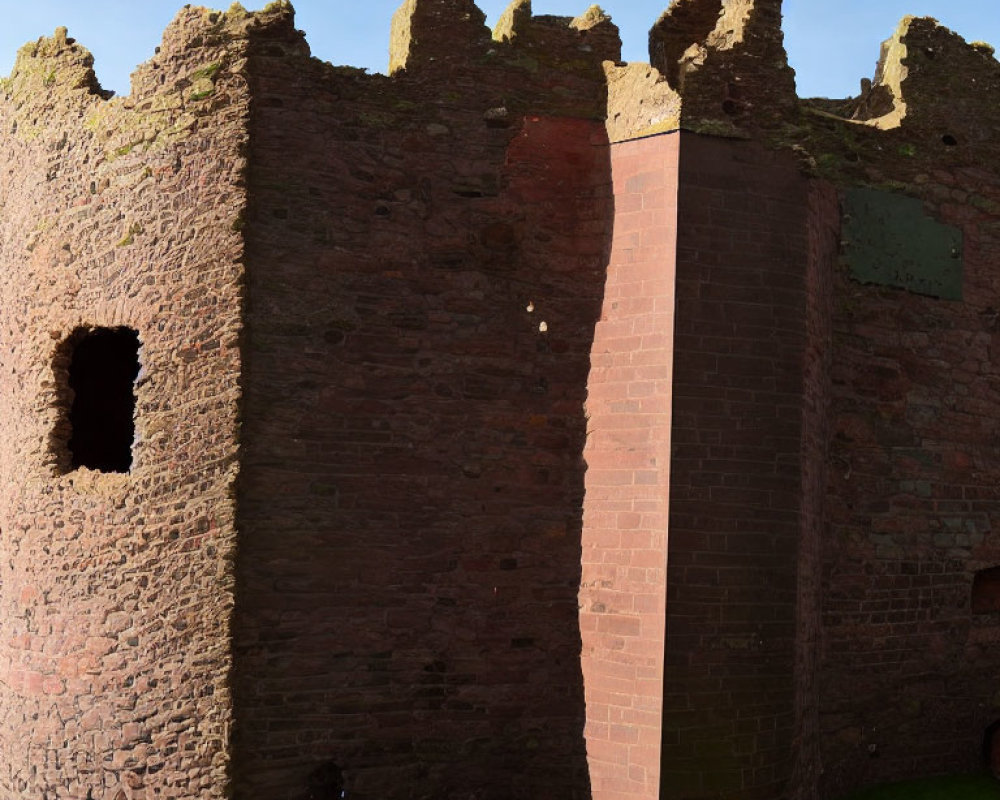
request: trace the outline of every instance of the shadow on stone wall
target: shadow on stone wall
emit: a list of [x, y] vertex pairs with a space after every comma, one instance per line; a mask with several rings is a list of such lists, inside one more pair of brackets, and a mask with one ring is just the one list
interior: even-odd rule
[[413, 65], [391, 79], [318, 63], [290, 25], [284, 34], [258, 43], [251, 65], [255, 103], [252, 117], [245, 380], [235, 653], [234, 787], [238, 797], [306, 798], [309, 773], [330, 760], [343, 769], [348, 796], [360, 798], [589, 798], [577, 596], [580, 583], [585, 388], [610, 239], [611, 193], [607, 136], [595, 110], [607, 101], [601, 68], [550, 78], [563, 84], [561, 107], [551, 107], [548, 72], [496, 66]]

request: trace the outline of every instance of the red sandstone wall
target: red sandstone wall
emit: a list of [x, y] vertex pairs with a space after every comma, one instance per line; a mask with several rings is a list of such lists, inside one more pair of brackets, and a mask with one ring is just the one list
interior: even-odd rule
[[[0, 265], [0, 328], [4, 343], [0, 364], [0, 621], [0, 796], [7, 798], [224, 798], [232, 708], [228, 683], [237, 426], [242, 242], [234, 226], [244, 206], [241, 150], [247, 105], [245, 81], [231, 72], [241, 50], [242, 14], [226, 18], [189, 8], [170, 26], [158, 57], [136, 72], [133, 96], [108, 102], [94, 94], [88, 54], [61, 34], [26, 48], [0, 95]], [[78, 326], [129, 326], [137, 329], [142, 344], [133, 467], [127, 475], [70, 470], [62, 419], [67, 375], [55, 352]]]
[[998, 364], [995, 353], [998, 276], [1000, 185], [995, 175], [979, 167], [959, 165], [967, 156], [958, 148], [931, 174], [908, 185], [923, 198], [926, 212], [941, 221], [961, 227], [965, 236], [963, 300], [948, 301], [852, 282], [844, 267], [836, 272], [834, 309], [833, 416], [827, 502], [830, 524], [824, 547], [822, 702], [824, 796], [833, 796], [854, 786], [903, 777], [977, 769], [983, 729], [1000, 716], [996, 696], [996, 649], [999, 638], [996, 614], [972, 615], [970, 597], [974, 571], [1000, 564], [1000, 547], [995, 536], [1000, 469], [997, 459]]
[[[832, 260], [839, 238], [834, 191], [802, 178], [799, 164], [744, 141], [668, 135], [607, 147], [603, 59], [617, 60], [615, 26], [593, 13], [571, 23], [511, 8], [494, 43], [469, 0], [408, 4], [412, 26], [400, 17], [393, 81], [312, 61], [283, 4], [256, 18], [252, 67], [243, 60], [250, 15], [185, 9], [127, 99], [102, 100], [87, 54], [62, 35], [26, 48], [11, 79], [0, 83], [0, 328], [7, 342], [0, 359], [0, 795], [105, 800], [239, 796], [302, 800], [317, 766], [340, 764], [352, 798], [810, 798], [899, 777], [975, 768], [983, 729], [996, 720], [996, 611], [969, 608], [974, 573], [997, 565], [997, 316], [1000, 184], [990, 171], [995, 59], [926, 21], [908, 23], [907, 115], [896, 132], [869, 130], [822, 113], [802, 135], [801, 158], [843, 185], [893, 183], [966, 234], [964, 299], [950, 302], [856, 283]], [[134, 326], [142, 341], [134, 468], [125, 476], [67, 470], [63, 341], [78, 326]], [[663, 115], [673, 101], [647, 70], [636, 104], [632, 69], [615, 131]], [[767, 0], [752, 34], [772, 53], [780, 3]], [[727, 114], [755, 108], [727, 83]], [[242, 480], [234, 497], [240, 431]]]
[[613, 144], [614, 230], [602, 314], [595, 333], [587, 400], [588, 427], [580, 622], [583, 639], [583, 669], [587, 709], [587, 747], [594, 800], [659, 797], [660, 737], [665, 621], [665, 591], [670, 461], [670, 434], [678, 146], [679, 133]]
[[251, 129], [248, 332], [235, 653], [237, 794], [274, 800], [302, 797], [312, 770], [331, 760], [344, 769], [351, 798], [589, 798], [577, 596], [580, 580], [585, 386], [610, 240], [610, 181], [607, 139], [601, 122], [525, 112], [533, 106], [561, 113], [603, 104], [603, 72], [558, 75], [567, 107], [552, 106], [549, 72], [433, 62], [391, 80], [335, 69], [310, 60], [291, 27], [284, 39], [261, 42], [253, 61], [255, 104]]
[[803, 523], [803, 475], [801, 469], [805, 391], [802, 367], [807, 345], [808, 184], [791, 159], [745, 142], [683, 134], [680, 144], [676, 318], [665, 680], [662, 798], [772, 798], [787, 792], [792, 766], [796, 703], [795, 680], [798, 543]]

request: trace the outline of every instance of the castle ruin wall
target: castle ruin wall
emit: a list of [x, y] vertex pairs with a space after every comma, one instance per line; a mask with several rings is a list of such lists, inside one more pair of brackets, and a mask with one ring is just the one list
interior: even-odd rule
[[[651, 30], [652, 65], [621, 64], [617, 28], [596, 7], [575, 18], [533, 15], [529, 0], [515, 0], [492, 34], [470, 0], [406, 0], [393, 22], [390, 77], [313, 60], [286, 2], [255, 13], [183, 8], [126, 98], [106, 98], [85, 51], [62, 31], [23, 48], [13, 73], [0, 84], [0, 332], [0, 556], [0, 797], [125, 799], [253, 797], [298, 800], [344, 785], [351, 798], [594, 798], [598, 800], [827, 798], [885, 780], [975, 769], [984, 732], [1000, 718], [996, 681], [998, 476], [995, 415], [1000, 182], [996, 173], [1000, 69], [991, 52], [926, 19], [907, 18], [884, 47], [877, 74], [856, 99], [798, 100], [782, 47], [779, 0], [676, 0]], [[107, 337], [137, 346], [133, 443], [122, 466], [89, 468], [73, 404], [90, 390], [75, 378], [86, 343]]]
[[[234, 482], [237, 468], [243, 239], [234, 225], [246, 203], [242, 177], [248, 95], [237, 73], [243, 49], [231, 36], [245, 20], [187, 8], [167, 31], [159, 54], [136, 73], [130, 98], [105, 100], [90, 68], [92, 57], [62, 31], [23, 48], [0, 101], [3, 177], [0, 198], [0, 327], [5, 341], [0, 508], [0, 582], [0, 797], [52, 797], [168, 797], [225, 797], [232, 718], [229, 633], [233, 601], [232, 555], [235, 545]], [[73, 468], [68, 417], [74, 398], [68, 375], [74, 342], [91, 330], [123, 328], [138, 334], [140, 373], [135, 383], [135, 439], [127, 472]]]
[[[601, 49], [569, 21], [519, 17], [507, 41], [495, 41], [463, 5], [418, 3], [412, 9], [396, 74], [390, 79], [313, 61], [289, 17], [284, 31], [251, 47], [250, 200], [246, 226], [248, 293], [234, 654], [236, 717], [234, 788], [240, 796], [294, 797], [319, 763], [332, 759], [349, 774], [351, 797], [441, 797], [590, 797], [578, 598], [581, 576], [586, 384], [611, 235], [611, 182], [608, 142], [602, 118], [606, 95]], [[427, 9], [436, 10], [435, 37], [427, 36]]]

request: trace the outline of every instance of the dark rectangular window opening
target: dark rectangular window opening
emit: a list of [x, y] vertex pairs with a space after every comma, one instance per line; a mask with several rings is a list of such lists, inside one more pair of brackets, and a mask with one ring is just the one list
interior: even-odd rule
[[137, 331], [127, 327], [78, 329], [65, 342], [68, 359], [68, 395], [72, 400], [67, 410], [69, 435], [67, 443], [72, 470], [83, 467], [106, 473], [127, 473], [132, 467], [132, 447], [134, 439], [135, 382], [139, 372], [139, 339]]
[[975, 572], [972, 588], [971, 601], [971, 609], [973, 614], [990, 614], [1000, 612], [1000, 567], [993, 567]]

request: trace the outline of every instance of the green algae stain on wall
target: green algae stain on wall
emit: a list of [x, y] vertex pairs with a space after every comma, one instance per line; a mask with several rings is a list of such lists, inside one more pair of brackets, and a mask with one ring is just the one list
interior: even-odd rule
[[963, 279], [963, 236], [960, 229], [941, 223], [927, 215], [920, 200], [898, 194], [867, 188], [854, 188], [846, 191], [843, 200], [843, 229], [844, 253], [852, 278], [860, 282], [902, 288], [914, 293], [949, 300], [961, 300]]

